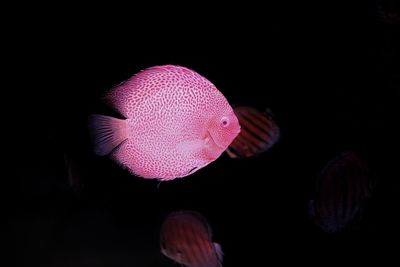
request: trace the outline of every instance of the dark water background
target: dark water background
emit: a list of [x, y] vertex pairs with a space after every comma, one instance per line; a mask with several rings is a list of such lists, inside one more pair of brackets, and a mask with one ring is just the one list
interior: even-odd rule
[[[197, 210], [207, 218], [214, 230], [214, 240], [222, 244], [225, 255], [224, 266], [266, 266], [276, 262], [284, 264], [294, 260], [299, 264], [359, 261], [377, 256], [386, 259], [398, 238], [399, 189], [398, 154], [399, 89], [398, 54], [400, 48], [398, 25], [384, 22], [378, 17], [374, 2], [370, 1], [354, 8], [342, 3], [313, 5], [284, 3], [251, 8], [234, 5], [220, 9], [202, 6], [197, 15], [187, 12], [154, 12], [150, 9], [144, 19], [136, 16], [142, 9], [100, 12], [96, 9], [56, 8], [51, 12], [31, 12], [28, 8], [9, 21], [5, 51], [11, 84], [4, 90], [3, 105], [6, 109], [4, 131], [11, 136], [5, 139], [3, 185], [2, 192], [5, 220], [5, 246], [12, 263], [18, 266], [176, 266], [159, 252], [158, 231], [163, 219], [169, 212], [179, 209]], [[224, 155], [205, 168], [186, 178], [164, 183], [133, 177], [108, 159], [95, 156], [91, 151], [86, 124], [88, 113], [104, 111], [97, 98], [107, 90], [144, 68], [164, 64], [175, 64], [192, 68], [213, 82], [232, 104], [270, 108], [275, 114], [282, 133], [281, 142], [259, 158], [233, 160]], [[352, 150], [368, 163], [377, 186], [361, 220], [337, 235], [329, 236], [322, 233], [307, 220], [307, 205], [318, 173], [327, 162], [344, 150]], [[69, 186], [64, 161], [65, 152], [76, 162], [81, 178], [79, 190], [75, 191]], [[21, 27], [17, 23], [19, 16], [24, 19]]]

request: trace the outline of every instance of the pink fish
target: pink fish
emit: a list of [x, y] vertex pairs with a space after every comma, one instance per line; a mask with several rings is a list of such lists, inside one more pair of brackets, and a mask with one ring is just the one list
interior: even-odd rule
[[190, 267], [222, 267], [223, 254], [220, 244], [212, 242], [212, 232], [211, 228], [204, 217], [199, 213], [192, 211], [178, 211], [170, 214], [165, 220], [161, 228], [160, 235], [160, 240], [161, 252], [166, 256], [180, 264]]
[[110, 154], [113, 159], [133, 174], [145, 178], [154, 178], [162, 180], [169, 180], [186, 176], [204, 167], [219, 157], [231, 143], [240, 131], [240, 126], [233, 110], [226, 99], [211, 82], [192, 70], [178, 66], [166, 65], [148, 68], [135, 75], [109, 92], [105, 98], [125, 119], [119, 119], [102, 115], [91, 115], [89, 123], [95, 147], [95, 152], [99, 155], [105, 155]]

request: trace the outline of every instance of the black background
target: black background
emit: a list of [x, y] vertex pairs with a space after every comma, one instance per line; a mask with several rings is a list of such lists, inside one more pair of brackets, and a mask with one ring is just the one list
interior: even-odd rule
[[[68, 266], [176, 266], [173, 262], [161, 255], [158, 242], [158, 231], [163, 219], [169, 212], [179, 209], [195, 210], [207, 217], [214, 231], [214, 240], [222, 244], [225, 255], [224, 266], [251, 266], [296, 261], [302, 263], [348, 262], [348, 258], [367, 261], [398, 239], [399, 183], [397, 133], [399, 91], [398, 52], [400, 47], [398, 25], [383, 20], [373, 0], [353, 7], [336, 1], [320, 4], [283, 2], [261, 6], [232, 5], [221, 7], [200, 5], [191, 7], [166, 5], [145, 7], [71, 6], [16, 7], [4, 24], [3, 47], [8, 85], [3, 88], [4, 128], [4, 148], [5, 166], [2, 190], [5, 219], [5, 247], [10, 250], [8, 254], [15, 265]], [[261, 108], [269, 107], [274, 113], [282, 133], [280, 142], [269, 151], [258, 158], [232, 160], [224, 154], [212, 164], [188, 177], [164, 183], [133, 177], [107, 158], [99, 158], [92, 153], [87, 132], [86, 119], [91, 112], [107, 112], [97, 101], [104, 92], [144, 68], [165, 64], [174, 64], [189, 67], [212, 81], [232, 105], [249, 105]], [[361, 219], [339, 234], [330, 236], [322, 233], [307, 219], [307, 204], [314, 188], [314, 182], [323, 165], [344, 150], [352, 150], [368, 163], [372, 176], [377, 182], [374, 192]], [[79, 190], [74, 190], [68, 183], [64, 158], [65, 153], [76, 164], [80, 180]]]

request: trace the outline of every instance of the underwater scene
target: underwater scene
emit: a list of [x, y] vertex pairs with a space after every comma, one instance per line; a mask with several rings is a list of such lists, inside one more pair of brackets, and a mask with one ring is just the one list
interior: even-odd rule
[[374, 256], [387, 260], [399, 239], [400, 179], [398, 168], [398, 132], [400, 89], [399, 54], [400, 46], [400, 8], [396, 1], [374, 0], [355, 7], [341, 3], [299, 4], [272, 3], [261, 7], [234, 5], [223, 8], [201, 6], [198, 14], [148, 10], [147, 20], [137, 18], [139, 10], [123, 10], [132, 16], [107, 10], [103, 13], [75, 8], [61, 11], [21, 14], [27, 22], [7, 32], [6, 50], [10, 84], [4, 88], [5, 144], [2, 199], [5, 222], [3, 238], [6, 255], [3, 266], [136, 266], [140, 267], [171, 266], [203, 267], [256, 266], [279, 266], [291, 263], [319, 265], [333, 263], [369, 262]]

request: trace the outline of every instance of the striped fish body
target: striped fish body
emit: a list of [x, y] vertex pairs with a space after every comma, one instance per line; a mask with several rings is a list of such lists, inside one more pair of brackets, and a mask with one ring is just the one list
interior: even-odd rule
[[234, 108], [234, 111], [238, 119], [241, 126], [241, 131], [231, 144], [226, 151], [231, 158], [240, 158], [251, 157], [263, 153], [269, 149], [279, 140], [280, 134], [279, 128], [271, 116], [268, 112], [262, 112], [252, 107], [242, 106]]
[[366, 201], [370, 194], [372, 189], [366, 164], [352, 152], [346, 151], [341, 154], [336, 158], [330, 161], [324, 168], [320, 174], [317, 181], [316, 196], [315, 200], [310, 202], [310, 214], [315, 223], [325, 232], [332, 233], [342, 230], [347, 224], [351, 222], [354, 218], [362, 209]]
[[160, 240], [161, 252], [166, 256], [178, 263], [182, 264], [189, 267], [222, 267], [222, 250], [218, 244], [211, 241], [212, 235], [211, 229], [204, 217], [197, 212], [189, 211], [178, 211], [170, 214], [165, 220], [161, 228], [160, 235]]

